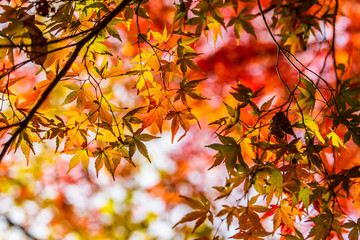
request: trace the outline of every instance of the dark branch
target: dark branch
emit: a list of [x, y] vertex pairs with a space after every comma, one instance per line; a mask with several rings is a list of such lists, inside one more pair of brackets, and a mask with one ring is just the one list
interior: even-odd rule
[[340, 83], [340, 81], [339, 77], [337, 73], [337, 68], [336, 59], [335, 48], [336, 30], [335, 26], [336, 22], [336, 18], [338, 13], [338, 9], [339, 1], [337, 0], [335, 2], [335, 10], [333, 18], [333, 24], [332, 22], [333, 28], [332, 40], [331, 47], [332, 55], [335, 75], [336, 81], [336, 90], [338, 90], [338, 87]]
[[19, 224], [18, 224], [14, 222], [5, 214], [2, 215], [7, 223], [10, 227], [16, 227], [16, 228], [21, 230], [29, 239], [34, 240], [38, 240], [38, 238], [37, 238], [30, 233], [27, 229]]
[[[256, 0], [262, 17], [267, 30], [273, 41], [277, 47], [279, 52], [282, 54], [287, 61], [296, 71], [302, 75], [311, 82], [324, 101], [328, 108], [331, 113], [335, 116], [337, 116], [335, 112], [332, 109], [330, 105], [328, 100], [325, 97], [322, 91], [318, 88], [311, 78], [302, 71], [301, 71], [299, 67], [295, 65], [295, 63], [291, 60], [289, 56], [293, 57], [295, 61], [299, 63], [303, 68], [310, 72], [314, 74], [325, 83], [329, 90], [332, 98], [335, 99], [335, 98], [332, 92], [333, 89], [329, 83], [319, 75], [315, 73], [315, 72], [308, 68], [303, 64], [291, 53], [285, 49], [278, 43], [269, 26], [266, 19], [260, 3], [260, 0]], [[295, 89], [292, 91], [291, 92], [295, 91]], [[337, 107], [336, 104], [335, 107]]]
[[[8, 39], [11, 44], [6, 44], [0, 45], [0, 48], [21, 48], [26, 47], [41, 46], [44, 44], [40, 43], [35, 43], [27, 44], [21, 43], [17, 45], [14, 43], [12, 41], [9, 37], [3, 34], [0, 34], [0, 36], [1, 36]], [[77, 37], [81, 35], [85, 35], [87, 33], [91, 31], [91, 29], [87, 29], [78, 33], [61, 38], [48, 41], [47, 42], [46, 44], [48, 45], [60, 42], [66, 40], [71, 39]]]
[[0, 154], [0, 162], [2, 161], [12, 143], [14, 142], [17, 137], [27, 126], [35, 114], [41, 106], [45, 101], [51, 92], [60, 81], [64, 77], [71, 66], [76, 59], [79, 53], [86, 43], [90, 41], [94, 37], [95, 37], [108, 25], [110, 21], [118, 15], [125, 7], [134, 0], [124, 0], [100, 22], [94, 26], [93, 30], [85, 37], [80, 41], [79, 41], [70, 57], [62, 69], [59, 73], [43, 93], [39, 100], [29, 113], [27, 117], [22, 121], [19, 127], [13, 134], [9, 140], [5, 143], [3, 148]]

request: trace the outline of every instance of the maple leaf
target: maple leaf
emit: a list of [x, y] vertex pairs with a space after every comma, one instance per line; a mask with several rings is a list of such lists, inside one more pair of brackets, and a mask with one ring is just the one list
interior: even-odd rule
[[288, 227], [293, 231], [295, 231], [293, 220], [294, 216], [303, 214], [298, 210], [289, 205], [288, 200], [284, 199], [286, 200], [281, 200], [280, 204], [278, 206], [276, 205], [270, 205], [272, 209], [268, 211], [263, 217], [264, 218], [268, 216], [274, 215], [273, 219], [274, 223], [273, 228], [273, 233], [278, 229], [281, 223], [285, 224]]
[[85, 148], [81, 147], [76, 147], [74, 148], [68, 149], [66, 152], [66, 154], [74, 154], [74, 155], [70, 160], [69, 168], [67, 172], [66, 172], [67, 174], [75, 167], [81, 162], [82, 165], [86, 171], [87, 172], [88, 172], [89, 156], [93, 156], [91, 154], [85, 146]]
[[201, 200], [201, 201], [196, 200], [185, 196], [181, 196], [191, 208], [195, 209], [195, 211], [189, 213], [184, 216], [180, 221], [175, 224], [172, 228], [175, 228], [177, 225], [191, 221], [197, 220], [193, 229], [192, 233], [194, 233], [197, 228], [203, 223], [204, 223], [206, 219], [213, 223], [213, 215], [211, 211], [210, 210], [210, 203], [208, 199], [202, 194], [200, 194]]
[[13, 149], [16, 151], [20, 145], [22, 152], [26, 158], [27, 162], [27, 166], [29, 164], [30, 154], [30, 149], [35, 155], [35, 152], [33, 144], [40, 141], [40, 138], [35, 134], [33, 133], [36, 132], [30, 129], [25, 129], [27, 130], [22, 131], [19, 135], [16, 142], [10, 147], [9, 151]]
[[142, 128], [140, 129], [144, 129], [153, 124], [153, 122], [155, 122], [161, 134], [162, 132], [162, 128], [164, 116], [168, 115], [167, 114], [167, 112], [161, 105], [150, 110], [147, 114], [143, 120]]
[[188, 81], [188, 77], [184, 78], [180, 84], [180, 89], [178, 90], [177, 91], [174, 97], [174, 102], [180, 99], [185, 106], [188, 106], [188, 103], [186, 99], [186, 96], [188, 96], [194, 99], [201, 100], [209, 100], [209, 98], [204, 97], [202, 94], [195, 89], [202, 81], [206, 80], [206, 78], [197, 80]]
[[24, 76], [20, 76], [22, 77], [17, 77], [8, 79], [4, 78], [0, 78], [0, 93], [9, 94], [13, 95], [14, 93], [11, 92], [9, 88], [13, 85], [19, 81], [23, 80], [26, 77]]
[[72, 90], [66, 97], [63, 103], [64, 105], [72, 102], [75, 100], [77, 100], [77, 107], [81, 113], [84, 109], [87, 101], [92, 101], [96, 100], [95, 95], [94, 97], [93, 93], [88, 89], [92, 87], [91, 86], [90, 84], [85, 84], [82, 86], [81, 87], [75, 84], [69, 84], [64, 86], [68, 87], [67, 88]]
[[264, 230], [262, 225], [260, 221], [260, 216], [259, 218], [258, 213], [263, 213], [268, 211], [268, 208], [258, 205], [254, 205], [258, 197], [259, 196], [254, 196], [248, 201], [248, 205], [246, 206], [241, 206], [237, 208], [236, 216], [241, 224], [238, 229], [245, 230], [255, 227], [256, 229], [260, 229]]
[[35, 17], [34, 15], [30, 15], [26, 13], [23, 16], [20, 20], [24, 25], [27, 29], [31, 40], [31, 46], [29, 51], [28, 52], [29, 58], [35, 63], [41, 65], [45, 62], [47, 55], [48, 51], [47, 46], [47, 38], [45, 38], [42, 31], [36, 26], [35, 21]]
[[[278, 170], [285, 173], [283, 176], [284, 182], [284, 187], [286, 191], [293, 192], [298, 192], [300, 189], [301, 184], [304, 180], [310, 178], [310, 173], [305, 169], [309, 166], [306, 164], [294, 164], [292, 163], [288, 165], [284, 165]], [[304, 190], [307, 191], [309, 190]]]
[[[108, 71], [107, 66], [107, 61], [106, 63], [102, 63], [100, 68], [98, 71], [104, 79], [120, 76], [128, 76], [132, 74], [127, 73], [122, 70], [122, 61], [119, 57], [118, 59], [117, 57], [118, 63], [113, 65]], [[104, 62], [106, 58], [107, 59], [108, 58], [104, 57]]]
[[150, 29], [150, 33], [151, 33], [153, 37], [157, 42], [153, 43], [155, 44], [157, 43], [162, 44], [166, 43], [170, 38], [173, 35], [168, 34], [166, 26], [165, 26], [162, 34], [156, 31], [151, 31]]
[[338, 154], [340, 154], [339, 151], [339, 147], [341, 146], [346, 149], [348, 148], [344, 145], [344, 144], [341, 138], [330, 128], [329, 128], [331, 132], [326, 136], [327, 139], [331, 139], [332, 147], [333, 145], [338, 152]]
[[360, 235], [360, 218], [358, 218], [357, 222], [350, 220], [342, 225], [342, 227], [349, 229], [351, 229], [351, 230], [348, 235], [350, 240], [358, 240]]
[[52, 139], [56, 137], [56, 146], [55, 151], [56, 153], [58, 149], [60, 144], [65, 136], [68, 130], [70, 130], [71, 129], [67, 128], [65, 123], [59, 116], [55, 115], [55, 118], [59, 120], [56, 124], [53, 119], [53, 124], [50, 128], [46, 133], [44, 137], [44, 139]]
[[[182, 109], [184, 110], [174, 111], [169, 111], [165, 119], [168, 120], [172, 119], [171, 126], [172, 140], [172, 144], [175, 136], [178, 131], [180, 126], [182, 127], [185, 132], [184, 133], [178, 140], [179, 141], [184, 137], [189, 130], [190, 126], [189, 124], [189, 120], [193, 120], [193, 119], [197, 120], [195, 116], [191, 113], [190, 109]], [[198, 123], [198, 124], [200, 128], [199, 121]]]
[[132, 135], [134, 136], [126, 136], [126, 143], [129, 144], [129, 156], [132, 157], [136, 150], [137, 149], [143, 156], [147, 158], [150, 163], [151, 161], [146, 146], [143, 142], [149, 141], [153, 139], [160, 138], [158, 137], [147, 134], [140, 134], [142, 130], [143, 129], [139, 129]]
[[303, 111], [308, 112], [314, 111], [313, 110], [315, 105], [316, 95], [316, 88], [315, 88], [313, 83], [307, 80], [308, 79], [301, 78], [301, 82], [304, 84], [304, 88], [299, 86], [298, 89], [299, 87], [300, 92], [301, 92], [299, 97], [298, 104], [302, 107]]
[[96, 157], [95, 164], [96, 172], [97, 176], [98, 174], [104, 163], [106, 168], [109, 172], [110, 172], [113, 178], [114, 181], [115, 179], [115, 171], [117, 167], [120, 163], [121, 159], [123, 156], [120, 151], [116, 150], [109, 146], [103, 149], [99, 148], [95, 151], [93, 152], [93, 156]]
[[267, 196], [266, 202], [268, 206], [269, 205], [274, 195], [278, 197], [282, 194], [283, 188], [283, 177], [281, 173], [277, 167], [275, 165], [271, 164], [267, 164], [265, 165], [253, 166], [253, 167], [249, 169], [253, 176], [251, 183], [259, 194], [266, 194]]
[[114, 112], [122, 110], [122, 109], [115, 106], [108, 101], [107, 100], [99, 102], [95, 99], [94, 101], [86, 103], [85, 108], [90, 109], [89, 116], [89, 120], [93, 123], [97, 121], [98, 120], [103, 120], [101, 121], [110, 125], [112, 123], [113, 119]]
[[195, 52], [191, 46], [190, 45], [198, 40], [198, 38], [191, 38], [183, 40], [181, 37], [177, 42], [178, 44], [177, 48], [177, 52], [178, 58], [176, 62], [176, 65], [180, 65], [181, 73], [182, 71], [184, 78], [185, 76], [188, 68], [201, 72], [201, 70], [193, 60], [195, 58], [199, 56], [199, 54]]
[[269, 133], [277, 137], [282, 138], [283, 138], [285, 134], [284, 133], [293, 135], [296, 139], [296, 136], [288, 119], [285, 115], [284, 112], [279, 112], [275, 114], [275, 116], [271, 119], [271, 123], [269, 129]]
[[254, 227], [246, 231], [244, 231], [242, 230], [234, 235], [230, 237], [236, 239], [251, 240], [263, 240], [264, 238], [265, 237], [270, 235], [272, 233], [269, 233], [262, 229], [259, 229], [255, 227]]
[[240, 108], [244, 108], [245, 107], [249, 104], [253, 103], [252, 100], [254, 98], [258, 97], [262, 89], [260, 89], [256, 91], [253, 93], [252, 89], [247, 87], [241, 83], [237, 78], [237, 87], [232, 87], [233, 90], [235, 90], [235, 92], [230, 92], [230, 93], [235, 99], [241, 103], [239, 106]]
[[[220, 134], [224, 133], [224, 135], [226, 135], [230, 133], [236, 129], [238, 129], [239, 132], [242, 132], [242, 124], [240, 118], [240, 107], [238, 104], [235, 109], [230, 106], [224, 102], [224, 104], [226, 107], [229, 117], [225, 117], [218, 120], [210, 123], [209, 125], [217, 124], [220, 126], [216, 129], [218, 130], [220, 129], [222, 130], [218, 133]], [[247, 140], [244, 141], [247, 142]]]
[[341, 225], [338, 218], [340, 217], [340, 215], [335, 213], [331, 213], [330, 209], [326, 209], [324, 212], [310, 219], [309, 221], [313, 222], [315, 225], [311, 230], [308, 236], [308, 238], [313, 237], [317, 239], [324, 239], [328, 237], [331, 231], [335, 231], [342, 240], [342, 233], [341, 235], [342, 230]]
[[304, 126], [307, 130], [308, 131], [314, 133], [317, 137], [321, 143], [325, 143], [325, 141], [322, 136], [319, 130], [319, 126], [318, 125], [313, 119], [311, 116], [304, 114], [300, 115], [302, 114], [298, 113], [303, 119], [303, 120], [298, 121], [298, 123], [300, 126]]
[[249, 173], [246, 167], [240, 166], [242, 165], [237, 165], [236, 168], [237, 171], [233, 171], [229, 178], [226, 182], [225, 187], [221, 186], [212, 187], [217, 190], [220, 194], [215, 200], [217, 200], [225, 197], [225, 198], [229, 197], [229, 196], [233, 190], [239, 186], [242, 183], [249, 177]]
[[298, 49], [300, 50], [304, 50], [304, 46], [301, 41], [301, 37], [300, 39], [299, 36], [294, 34], [290, 34], [287, 39], [285, 43], [284, 42], [284, 46], [290, 46], [290, 53], [294, 55]]
[[239, 44], [239, 40], [241, 36], [242, 32], [242, 28], [243, 29], [248, 33], [254, 36], [256, 40], [256, 36], [255, 31], [253, 27], [249, 22], [248, 20], [250, 20], [254, 18], [254, 16], [246, 14], [246, 13], [248, 9], [246, 8], [245, 8], [235, 17], [231, 18], [227, 25], [227, 27], [234, 25], [234, 31], [237, 42], [237, 44]]
[[213, 164], [209, 169], [213, 168], [219, 165], [223, 162], [225, 162], [227, 168], [230, 173], [234, 169], [236, 164], [239, 163], [243, 166], [247, 166], [244, 161], [243, 158], [241, 150], [241, 146], [231, 137], [227, 137], [219, 135], [218, 136], [219, 139], [222, 144], [213, 144], [206, 146], [215, 150], [219, 152], [215, 155], [215, 160]]
[[142, 111], [145, 107], [140, 107], [131, 110], [127, 113], [125, 115], [123, 118], [122, 125], [123, 123], [123, 128], [125, 128], [125, 125], [130, 131], [130, 132], [134, 133], [134, 131], [132, 125], [135, 124], [139, 124], [144, 122], [139, 118], [134, 115]]
[[73, 117], [70, 118], [67, 123], [66, 133], [67, 137], [65, 143], [64, 148], [62, 152], [66, 152], [69, 149], [75, 146], [78, 147], [85, 145], [87, 145], [87, 138], [88, 134], [87, 129], [92, 128], [92, 124], [90, 123], [88, 118], [86, 114], [84, 113], [79, 114], [78, 112], [73, 112], [69, 111], [69, 114], [73, 114]]
[[208, 18], [210, 22], [207, 24], [207, 28], [208, 26], [209, 30], [213, 30], [213, 35], [214, 47], [216, 50], [216, 44], [218, 36], [220, 36], [222, 40], [222, 37], [223, 39], [221, 28], [222, 25], [214, 19], [210, 17]]

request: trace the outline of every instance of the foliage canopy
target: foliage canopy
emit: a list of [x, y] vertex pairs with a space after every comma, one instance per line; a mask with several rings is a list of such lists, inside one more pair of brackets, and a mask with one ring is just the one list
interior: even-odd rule
[[[0, 26], [0, 130], [2, 147], [0, 155], [2, 185], [0, 196], [10, 196], [20, 207], [31, 201], [40, 210], [50, 208], [51, 224], [47, 239], [61, 239], [70, 234], [76, 239], [129, 239], [138, 230], [146, 232], [156, 216], [148, 215], [141, 221], [132, 221], [134, 186], [126, 187], [125, 209], [119, 210], [111, 197], [100, 209], [93, 210], [95, 217], [81, 216], [65, 190], [70, 184], [84, 184], [91, 187], [90, 194], [100, 193], [105, 186], [94, 180], [107, 173], [99, 171], [104, 167], [114, 179], [130, 183], [138, 177], [136, 167], [151, 164], [140, 162], [142, 157], [152, 162], [150, 144], [166, 132], [171, 133], [171, 143], [181, 140], [187, 142], [170, 156], [177, 170], [159, 169], [160, 181], [145, 190], [151, 195], [162, 199], [168, 213], [182, 202], [193, 209], [174, 224], [172, 237], [206, 239], [261, 239], [268, 238], [299, 239], [358, 239], [360, 228], [359, 208], [360, 198], [360, 106], [358, 21], [360, 4], [354, 0], [268, 0], [182, 0], [173, 2], [161, 0], [67, 0], [8, 0], [1, 1]], [[215, 187], [211, 188], [204, 182], [196, 184], [191, 181], [191, 173], [197, 172], [206, 175], [206, 171], [218, 173]], [[5, 209], [1, 214], [10, 227], [16, 225], [27, 238], [36, 239], [27, 222], [15, 223]], [[26, 183], [30, 179], [54, 187], [56, 194], [51, 196], [44, 195]], [[31, 179], [21, 170], [14, 168], [22, 158], [26, 158]], [[52, 177], [44, 170], [55, 166], [56, 174]], [[205, 135], [207, 148], [201, 147], [200, 135]], [[144, 233], [150, 240], [157, 237]], [[111, 216], [107, 222], [103, 215]]]

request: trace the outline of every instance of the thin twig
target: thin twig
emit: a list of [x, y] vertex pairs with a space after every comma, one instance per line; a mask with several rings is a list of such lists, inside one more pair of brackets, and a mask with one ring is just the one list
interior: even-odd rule
[[[335, 26], [336, 22], [336, 18], [338, 11], [338, 6], [339, 4], [338, 0], [336, 0], [335, 3], [335, 9], [334, 13], [332, 27], [333, 25], [333, 30], [331, 48], [332, 56], [334, 71], [335, 78], [336, 80], [335, 87], [336, 91], [335, 94], [338, 94], [340, 83], [340, 79], [337, 73], [337, 69], [336, 56], [335, 48], [336, 30]], [[334, 146], [332, 146], [333, 156], [333, 163], [332, 170], [335, 174], [336, 168], [336, 155], [335, 151], [336, 151]], [[337, 106], [337, 103], [335, 99], [334, 102], [335, 106]], [[335, 124], [333, 124], [333, 129], [335, 126]]]
[[26, 228], [21, 225], [14, 222], [5, 214], [2, 214], [2, 215], [7, 223], [10, 227], [16, 227], [16, 228], [21, 230], [29, 239], [34, 240], [38, 240], [38, 238], [37, 238], [30, 233]]
[[19, 127], [5, 144], [0, 154], [0, 162], [2, 161], [12, 143], [14, 142], [17, 137], [27, 126], [35, 114], [45, 101], [55, 87], [66, 74], [77, 57], [79, 53], [84, 46], [88, 42], [94, 37], [95, 37], [108, 25], [110, 21], [118, 15], [126, 6], [132, 2], [132, 0], [124, 0], [100, 22], [96, 25], [88, 35], [78, 42], [73, 52], [68, 60], [62, 69], [59, 73], [46, 89], [36, 104], [31, 110], [25, 119], [21, 123]]

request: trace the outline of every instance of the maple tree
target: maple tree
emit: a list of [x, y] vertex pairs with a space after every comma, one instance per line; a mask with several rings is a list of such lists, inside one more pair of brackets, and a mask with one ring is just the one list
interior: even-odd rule
[[[172, 212], [179, 206], [188, 205], [192, 209], [172, 222], [172, 238], [195, 239], [262, 239], [267, 238], [300, 239], [358, 239], [360, 230], [359, 206], [360, 200], [360, 119], [359, 50], [358, 31], [359, 3], [354, 0], [268, 0], [183, 0], [177, 1], [151, 0], [76, 1], [34, 0], [4, 0], [0, 6], [0, 89], [1, 95], [0, 128], [2, 148], [0, 154], [1, 199], [10, 209], [1, 209], [0, 215], [9, 228], [16, 227], [28, 239], [37, 239], [32, 221], [37, 215], [48, 215], [46, 239], [97, 239], [162, 238], [150, 231], [156, 221], [169, 221], [161, 211]], [[169, 141], [179, 147], [168, 154], [167, 163], [173, 166], [158, 167], [156, 182], [146, 187], [139, 183], [144, 166], [154, 165], [150, 145], [155, 142], [164, 145], [158, 138], [171, 134]], [[150, 210], [134, 220], [139, 202], [141, 198], [160, 199], [165, 209]], [[25, 215], [17, 222], [10, 215], [17, 205]], [[83, 206], [72, 196], [77, 190]], [[112, 195], [116, 188], [124, 189], [117, 195]], [[215, 177], [214, 185], [205, 181]], [[106, 178], [107, 173], [101, 169], [106, 169], [113, 181]], [[27, 168], [20, 164], [26, 158]], [[90, 199], [101, 199], [96, 204]]]

